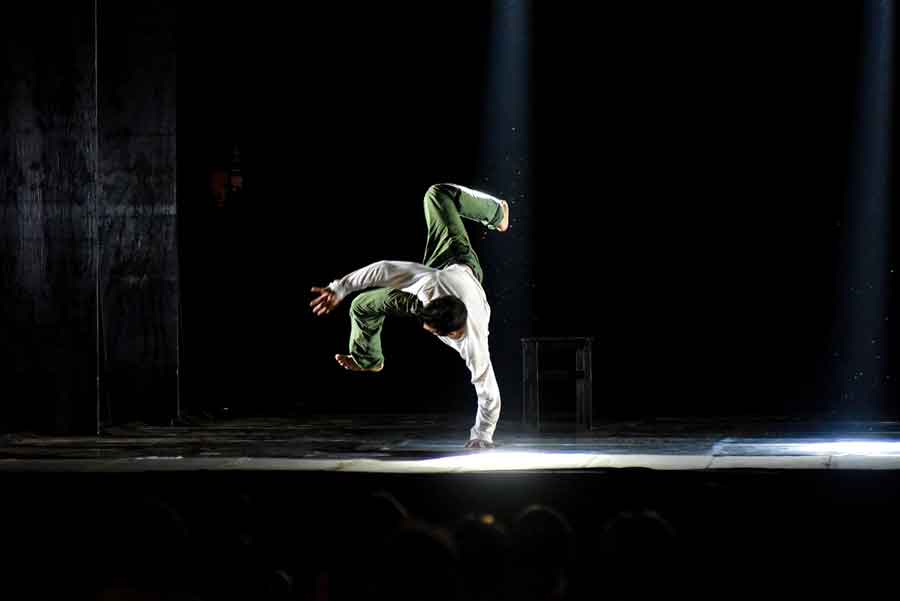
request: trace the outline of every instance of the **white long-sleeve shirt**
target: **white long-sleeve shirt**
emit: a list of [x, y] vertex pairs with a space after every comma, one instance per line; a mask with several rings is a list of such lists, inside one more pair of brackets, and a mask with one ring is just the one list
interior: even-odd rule
[[372, 287], [392, 288], [413, 294], [425, 305], [438, 297], [452, 295], [460, 298], [465, 305], [468, 313], [464, 336], [458, 340], [443, 336], [438, 337], [443, 343], [455, 349], [464, 360], [471, 374], [471, 381], [477, 394], [478, 402], [474, 426], [470, 429], [470, 438], [491, 442], [499, 418], [501, 403], [499, 389], [492, 365], [488, 346], [490, 309], [484, 289], [469, 267], [461, 264], [454, 264], [439, 270], [418, 263], [399, 261], [380, 261], [355, 271], [329, 284], [329, 288], [341, 299], [351, 293]]

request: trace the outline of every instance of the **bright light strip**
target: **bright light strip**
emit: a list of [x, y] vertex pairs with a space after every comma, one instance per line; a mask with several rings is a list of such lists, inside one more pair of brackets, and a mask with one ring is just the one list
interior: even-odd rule
[[465, 454], [424, 460], [417, 462], [421, 467], [452, 471], [456, 470], [467, 471], [533, 470], [538, 469], [571, 469], [595, 467], [599, 456], [595, 454], [571, 453], [492, 451]]
[[818, 455], [857, 456], [900, 456], [900, 441], [833, 441], [819, 443], [787, 444], [783, 445], [787, 450]]

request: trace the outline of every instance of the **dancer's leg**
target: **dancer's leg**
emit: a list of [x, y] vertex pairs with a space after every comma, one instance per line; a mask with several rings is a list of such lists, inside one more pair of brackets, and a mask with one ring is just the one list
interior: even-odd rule
[[[382, 288], [359, 294], [353, 301], [350, 308], [351, 328], [349, 347], [350, 356], [360, 369], [370, 371], [379, 371], [383, 367], [384, 359], [382, 351], [380, 336], [385, 316], [390, 315], [414, 315], [420, 309], [420, 303], [414, 295], [393, 289]], [[338, 362], [352, 370], [352, 364], [347, 365], [346, 356], [338, 356]], [[345, 361], [341, 362], [341, 357], [345, 357]]]
[[502, 202], [491, 196], [459, 186], [446, 184], [437, 184], [429, 188], [424, 197], [424, 204], [427, 235], [424, 263], [430, 267], [441, 268], [451, 264], [459, 263], [470, 266], [478, 279], [483, 280], [483, 272], [476, 254], [472, 248], [471, 243], [462, 220], [464, 218], [478, 222], [491, 229], [498, 229], [504, 221], [504, 208]]

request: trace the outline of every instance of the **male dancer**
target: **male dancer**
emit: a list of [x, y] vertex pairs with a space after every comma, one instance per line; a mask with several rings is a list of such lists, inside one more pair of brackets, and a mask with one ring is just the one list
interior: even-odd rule
[[504, 232], [509, 228], [509, 203], [487, 194], [454, 184], [436, 184], [427, 189], [424, 199], [427, 234], [424, 264], [398, 261], [379, 261], [332, 282], [325, 288], [313, 287], [311, 291], [318, 295], [310, 304], [315, 315], [329, 314], [349, 294], [369, 288], [378, 288], [356, 296], [351, 305], [351, 331], [348, 355], [336, 354], [336, 362], [347, 370], [361, 372], [380, 372], [385, 365], [379, 336], [386, 315], [408, 315], [417, 318], [426, 330], [457, 351], [466, 363], [478, 398], [476, 417], [465, 448], [493, 448], [493, 436], [499, 417], [501, 401], [488, 347], [490, 308], [482, 285], [483, 273], [461, 218], [477, 221], [489, 229]]

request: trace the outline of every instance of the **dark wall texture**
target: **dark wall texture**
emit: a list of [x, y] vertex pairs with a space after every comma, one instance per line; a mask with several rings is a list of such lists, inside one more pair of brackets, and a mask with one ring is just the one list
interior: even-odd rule
[[176, 203], [176, 3], [164, 1], [133, 4], [109, 1], [99, 3], [99, 86], [100, 244], [101, 254], [99, 277], [102, 348], [102, 419], [106, 422], [120, 422], [138, 419], [160, 423], [177, 415], [178, 281]]
[[0, 325], [3, 385], [0, 426], [39, 427], [57, 431], [95, 429], [97, 388], [96, 210], [97, 204], [96, 164], [97, 160], [93, 1], [83, 0], [56, 6], [56, 19], [46, 19], [47, 3], [17, 4], [11, 11], [10, 26], [4, 36], [4, 50], [0, 65], [0, 94], [4, 108], [0, 116], [0, 279]]
[[0, 212], [2, 255], [0, 314], [3, 340], [3, 401], [0, 405], [0, 427], [10, 429], [91, 433], [103, 424], [134, 418], [161, 421], [174, 417], [177, 406], [176, 365], [177, 333], [177, 251], [175, 231], [175, 12], [171, 3], [143, 3], [138, 7], [83, 0], [69, 3], [37, 2], [10, 7], [11, 25], [5, 37], [0, 88], [5, 108], [0, 119]]

